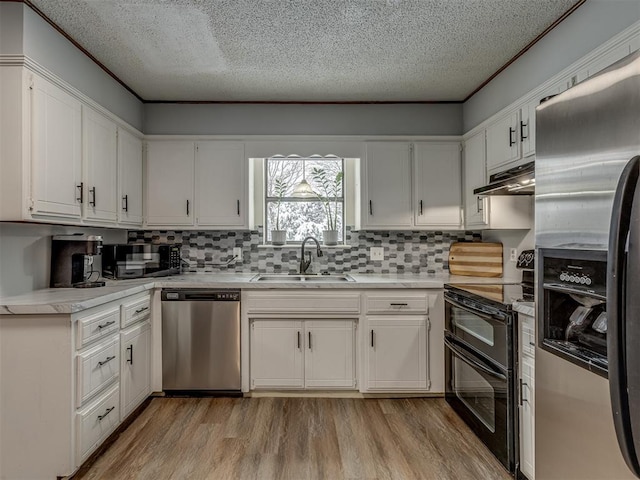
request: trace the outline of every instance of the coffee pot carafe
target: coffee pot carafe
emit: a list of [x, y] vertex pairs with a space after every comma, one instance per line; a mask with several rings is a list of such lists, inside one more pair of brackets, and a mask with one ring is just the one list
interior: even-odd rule
[[59, 287], [65, 288], [69, 287], [86, 288], [104, 286], [105, 281], [91, 281], [90, 277], [94, 273], [99, 274], [99, 269], [94, 270], [93, 265], [94, 255], [101, 255], [102, 245], [102, 237], [77, 233], [69, 235], [56, 235], [52, 237], [50, 287], [54, 288]]

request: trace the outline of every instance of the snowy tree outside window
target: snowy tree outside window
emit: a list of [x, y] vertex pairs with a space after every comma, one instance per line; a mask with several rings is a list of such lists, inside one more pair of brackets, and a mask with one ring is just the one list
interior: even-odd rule
[[[312, 157], [308, 158], [292, 157], [273, 157], [265, 159], [265, 233], [267, 242], [271, 242], [271, 230], [287, 230], [286, 240], [291, 243], [300, 242], [307, 236], [312, 236], [322, 241], [324, 230], [335, 228], [338, 232], [338, 242], [344, 242], [344, 184], [342, 180], [344, 172], [344, 159], [335, 157]], [[297, 198], [293, 196], [293, 191], [304, 178], [316, 194], [307, 198]]]

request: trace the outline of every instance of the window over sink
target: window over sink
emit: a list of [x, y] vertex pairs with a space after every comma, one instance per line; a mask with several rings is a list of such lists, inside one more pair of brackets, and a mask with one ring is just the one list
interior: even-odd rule
[[264, 214], [265, 222], [265, 242], [276, 245], [285, 243], [298, 243], [308, 236], [312, 236], [327, 244], [344, 242], [345, 228], [344, 172], [345, 166], [344, 159], [334, 156], [317, 156], [308, 157], [290, 156], [276, 156], [265, 159], [265, 190]]

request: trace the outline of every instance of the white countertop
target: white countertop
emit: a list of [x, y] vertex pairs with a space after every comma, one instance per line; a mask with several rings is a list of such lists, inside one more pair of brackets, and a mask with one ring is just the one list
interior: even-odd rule
[[0, 298], [0, 314], [67, 314], [74, 313], [138, 293], [156, 288], [217, 288], [254, 289], [356, 289], [405, 288], [440, 289], [447, 283], [485, 284], [490, 283], [512, 283], [518, 281], [513, 279], [459, 276], [444, 274], [348, 274], [356, 280], [352, 282], [336, 281], [324, 281], [320, 283], [291, 281], [284, 274], [281, 282], [251, 282], [258, 273], [208, 273], [206, 274], [186, 274], [167, 277], [112, 281], [107, 281], [107, 286], [87, 289], [68, 288], [44, 289], [20, 295]]

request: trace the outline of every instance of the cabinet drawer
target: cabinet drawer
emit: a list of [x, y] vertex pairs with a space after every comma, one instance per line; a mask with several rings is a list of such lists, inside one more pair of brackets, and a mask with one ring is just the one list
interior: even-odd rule
[[260, 313], [283, 314], [300, 313], [323, 314], [358, 314], [360, 310], [360, 295], [356, 293], [326, 292], [318, 292], [314, 293], [296, 291], [284, 293], [250, 293], [244, 302], [248, 313]]
[[88, 350], [77, 355], [77, 370], [76, 399], [78, 407], [93, 395], [97, 393], [119, 375], [120, 358], [119, 345], [119, 336], [117, 335], [104, 342]]
[[534, 318], [527, 315], [519, 314], [518, 319], [520, 323], [521, 338], [520, 339], [520, 347], [523, 355], [535, 356], [535, 322]]
[[103, 395], [85, 408], [77, 412], [76, 417], [76, 439], [77, 443], [76, 466], [80, 465], [100, 444], [118, 426], [120, 417], [119, 388], [117, 383]]
[[125, 303], [122, 306], [122, 328], [142, 320], [149, 318], [150, 314], [150, 295], [145, 295], [144, 297], [138, 298]]
[[120, 326], [120, 306], [114, 306], [79, 319], [77, 322], [76, 348], [79, 349], [90, 343], [105, 337], [119, 330]]
[[428, 297], [426, 293], [417, 293], [409, 294], [368, 294], [366, 297], [366, 314], [428, 314]]

